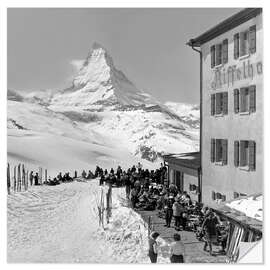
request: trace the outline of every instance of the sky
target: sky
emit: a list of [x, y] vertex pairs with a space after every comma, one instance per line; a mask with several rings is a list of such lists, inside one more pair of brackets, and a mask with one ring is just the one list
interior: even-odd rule
[[113, 8], [107, 9], [83, 8], [8, 8], [8, 88], [20, 91], [33, 91], [43, 89], [60, 90], [70, 86], [73, 77], [76, 73], [76, 69], [72, 63], [85, 58], [90, 50], [93, 43], [97, 42], [107, 49], [114, 61], [115, 66], [124, 72], [127, 77], [140, 89], [150, 94], [162, 102], [170, 101], [199, 104], [199, 55], [185, 44], [190, 39], [199, 35], [223, 20], [241, 10], [236, 8]]

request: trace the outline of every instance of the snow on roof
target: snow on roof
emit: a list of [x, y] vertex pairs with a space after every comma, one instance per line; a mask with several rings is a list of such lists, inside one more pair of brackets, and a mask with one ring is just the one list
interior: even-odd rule
[[226, 203], [226, 207], [227, 206], [238, 211], [243, 213], [248, 217], [254, 218], [255, 219], [261, 221], [263, 220], [263, 195], [261, 194], [257, 195], [248, 196], [243, 198], [242, 198], [234, 200], [228, 203]]

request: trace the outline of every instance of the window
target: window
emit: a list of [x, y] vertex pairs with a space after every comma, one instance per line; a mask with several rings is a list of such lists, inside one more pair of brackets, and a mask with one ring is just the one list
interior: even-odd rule
[[228, 93], [226, 92], [222, 92], [220, 93], [212, 94], [211, 97], [211, 115], [224, 115], [228, 114]]
[[249, 31], [245, 31], [240, 33], [240, 57], [249, 54], [249, 41], [248, 39]]
[[226, 40], [223, 40], [222, 47], [222, 60], [223, 64], [227, 63], [228, 61], [228, 39], [224, 39]]
[[249, 88], [247, 87], [243, 88], [241, 88], [240, 91], [240, 112], [249, 112]]
[[216, 66], [220, 66], [218, 65], [224, 64], [228, 62], [228, 39], [224, 39], [222, 43], [216, 44], [211, 46], [210, 50], [211, 58], [211, 68], [213, 68]]
[[227, 140], [223, 139], [211, 139], [211, 162], [215, 162], [222, 165], [226, 165], [227, 163]]
[[212, 200], [226, 201], [226, 195], [224, 195], [218, 192], [212, 191]]
[[237, 192], [234, 192], [233, 195], [234, 199], [241, 197], [244, 197], [248, 195], [244, 193], [239, 192], [241, 193]]
[[234, 144], [234, 163], [235, 167], [243, 167], [248, 169], [249, 170], [254, 171], [256, 166], [256, 145], [255, 141], [241, 140], [239, 141], [235, 141]]
[[238, 33], [234, 35], [234, 59], [238, 59], [239, 57], [239, 33]]
[[248, 29], [242, 32], [234, 34], [234, 59], [238, 59], [238, 58], [246, 55], [255, 53], [256, 51], [256, 25], [253, 25]]
[[237, 113], [239, 112], [242, 113], [248, 112], [251, 113], [256, 111], [256, 87], [257, 86], [253, 85], [252, 86], [241, 88], [239, 92], [239, 89], [234, 89], [234, 112]]

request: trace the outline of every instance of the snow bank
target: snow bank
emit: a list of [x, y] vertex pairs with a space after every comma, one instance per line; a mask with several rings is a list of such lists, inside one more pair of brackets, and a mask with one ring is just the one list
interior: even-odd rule
[[[150, 263], [148, 256], [148, 230], [140, 216], [130, 208], [126, 207], [124, 188], [113, 189], [112, 194], [113, 208], [110, 223], [105, 225], [105, 229], [99, 226], [96, 205], [96, 198], [100, 196], [101, 189], [98, 185], [97, 181], [89, 182], [75, 182], [53, 186], [37, 186], [31, 187], [28, 191], [9, 195], [7, 199], [8, 217], [8, 231], [7, 254], [8, 262], [35, 263], [71, 263], [75, 262], [80, 263]], [[160, 239], [160, 255], [157, 262], [169, 262], [169, 258], [164, 258], [166, 246], [165, 240]]]
[[262, 221], [263, 219], [263, 195], [259, 195], [257, 196], [249, 196], [245, 198], [238, 199], [226, 204], [227, 206], [231, 208], [239, 211], [243, 213], [247, 216]]
[[[125, 198], [125, 193], [124, 188], [120, 188], [116, 189], [113, 189], [112, 196], [113, 207], [112, 212], [112, 216], [109, 224], [105, 226], [105, 230], [99, 228], [98, 230], [97, 239], [103, 239], [105, 238], [112, 251], [112, 256], [118, 263], [150, 263], [148, 255], [148, 229], [140, 215], [127, 206], [127, 202]], [[166, 250], [168, 250], [168, 245], [162, 238], [158, 238], [159, 252], [158, 263], [164, 263], [169, 262], [168, 256], [166, 259]]]

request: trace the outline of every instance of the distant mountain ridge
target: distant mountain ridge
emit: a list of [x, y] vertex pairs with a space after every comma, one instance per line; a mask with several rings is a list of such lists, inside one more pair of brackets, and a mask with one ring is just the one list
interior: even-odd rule
[[[62, 126], [70, 128], [70, 121], [90, 135], [93, 130], [98, 137], [110, 136], [123, 145], [133, 154], [155, 162], [163, 153], [176, 153], [194, 151], [198, 149], [199, 119], [198, 107], [193, 105], [169, 102], [162, 104], [148, 94], [138, 89], [125, 74], [114, 66], [113, 59], [101, 45], [94, 43], [89, 53], [78, 72], [74, 77], [72, 84], [69, 88], [57, 92], [42, 90], [24, 94], [18, 93], [13, 90], [8, 90], [8, 99], [17, 102], [23, 103], [21, 109], [25, 114], [23, 118], [12, 112], [14, 118], [10, 119], [10, 128], [23, 127], [30, 129], [47, 130], [39, 126], [32, 125], [26, 118], [32, 116], [32, 112], [27, 113], [27, 104], [32, 103], [37, 104], [41, 108], [35, 107], [35, 113], [47, 116], [46, 121], [54, 121], [55, 116], [65, 122]], [[8, 109], [16, 110], [14, 103]]]

